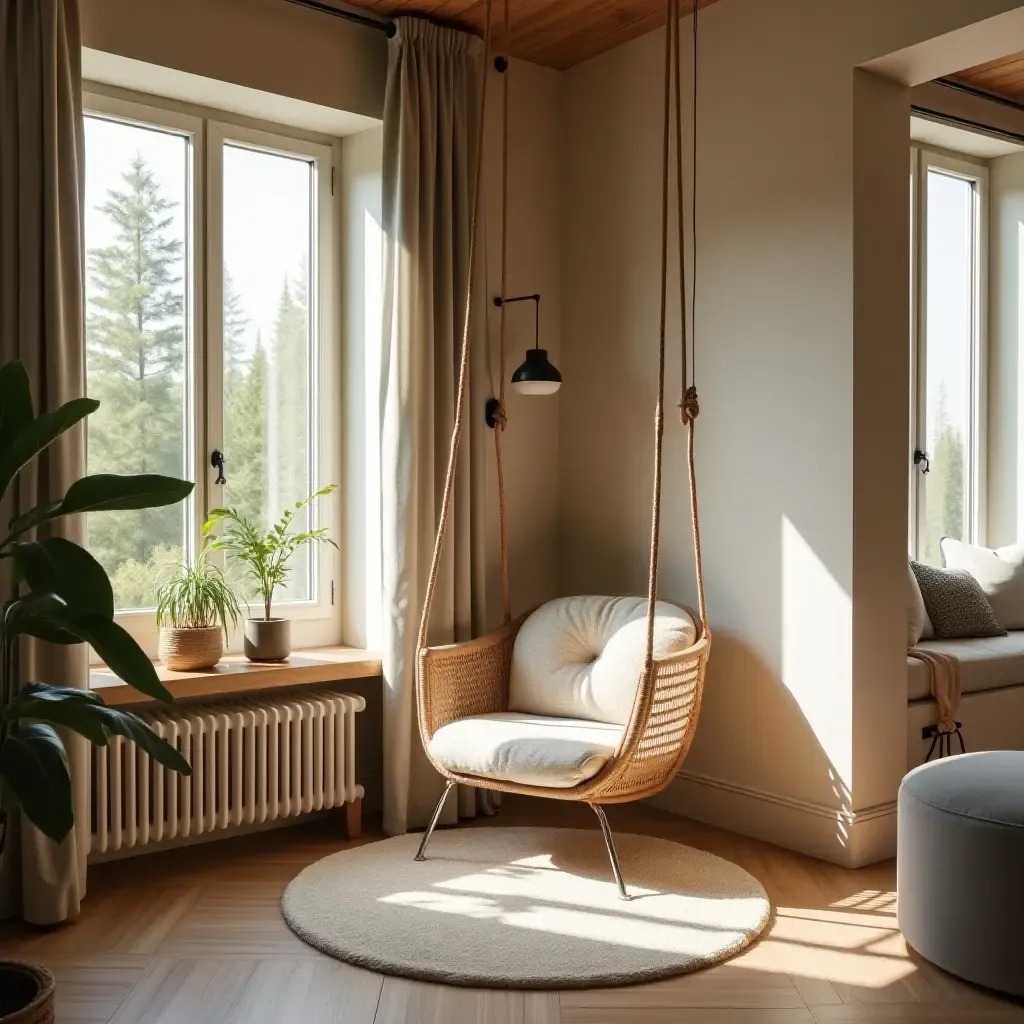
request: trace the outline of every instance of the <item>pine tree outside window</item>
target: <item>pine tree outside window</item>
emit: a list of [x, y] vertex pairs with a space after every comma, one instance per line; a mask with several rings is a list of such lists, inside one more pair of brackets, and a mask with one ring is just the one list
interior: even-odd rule
[[[188, 507], [105, 514], [87, 521], [88, 545], [111, 575], [120, 620], [155, 653], [155, 592], [168, 568], [195, 550], [201, 524], [210, 508], [231, 503], [255, 521], [270, 524], [288, 507], [325, 482], [337, 482], [337, 347], [333, 287], [334, 247], [331, 146], [231, 122], [195, 117], [171, 104], [158, 106], [89, 94], [86, 103], [87, 390], [103, 404], [88, 431], [87, 453], [89, 472], [160, 472], [196, 480], [196, 494]], [[280, 604], [298, 628], [299, 645], [340, 641], [340, 614], [334, 603], [337, 554], [324, 546], [301, 553]], [[324, 502], [317, 522], [337, 530], [337, 502]], [[225, 484], [209, 459], [215, 449], [226, 455]], [[239, 595], [252, 598], [239, 573]]]

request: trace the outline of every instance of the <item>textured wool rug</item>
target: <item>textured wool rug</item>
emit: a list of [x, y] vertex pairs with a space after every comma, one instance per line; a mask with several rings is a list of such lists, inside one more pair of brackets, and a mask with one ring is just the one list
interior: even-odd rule
[[457, 985], [540, 989], [621, 985], [689, 972], [727, 959], [754, 941], [769, 920], [770, 904], [760, 883], [740, 867], [708, 853], [662, 839], [624, 833], [615, 837], [631, 900], [620, 901], [599, 830], [477, 827], [440, 831], [432, 837], [425, 862], [413, 861], [420, 835], [406, 835], [334, 854], [306, 868], [287, 888], [281, 904], [290, 928], [307, 943], [337, 958], [379, 972]]

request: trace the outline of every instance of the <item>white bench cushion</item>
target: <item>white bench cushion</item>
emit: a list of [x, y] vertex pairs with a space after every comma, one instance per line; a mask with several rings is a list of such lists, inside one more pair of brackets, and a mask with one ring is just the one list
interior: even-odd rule
[[[623, 725], [628, 724], [646, 654], [646, 598], [632, 597], [576, 596], [549, 601], [532, 613], [522, 625], [515, 641], [510, 678], [509, 711]], [[696, 641], [696, 626], [687, 612], [667, 602], [657, 602], [653, 651], [657, 658], [684, 651]]]
[[[960, 661], [964, 694], [974, 693], [1024, 684], [1024, 631], [1012, 631], [1007, 636], [950, 640], [923, 640], [918, 643], [919, 648], [951, 655]], [[931, 697], [929, 669], [923, 662], [908, 657], [908, 699], [912, 701]]]
[[552, 788], [570, 788], [596, 775], [613, 755], [623, 733], [620, 726], [569, 719], [504, 712], [464, 718], [445, 725], [435, 733], [429, 744], [429, 752], [432, 758], [451, 771], [514, 783]]

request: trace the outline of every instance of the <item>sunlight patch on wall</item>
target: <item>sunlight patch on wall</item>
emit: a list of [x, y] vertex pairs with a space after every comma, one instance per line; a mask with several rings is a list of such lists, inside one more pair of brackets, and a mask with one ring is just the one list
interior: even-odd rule
[[782, 677], [838, 777], [829, 781], [845, 793], [852, 778], [852, 603], [850, 597], [790, 520], [783, 516], [782, 528]]

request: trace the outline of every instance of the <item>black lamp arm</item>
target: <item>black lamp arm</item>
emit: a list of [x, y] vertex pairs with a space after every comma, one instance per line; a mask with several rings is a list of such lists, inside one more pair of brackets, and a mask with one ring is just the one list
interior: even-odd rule
[[535, 348], [539, 350], [539, 305], [541, 296], [538, 292], [532, 294], [509, 297], [496, 296], [493, 301], [495, 306], [499, 308], [505, 304], [527, 301], [531, 301], [535, 303]]

